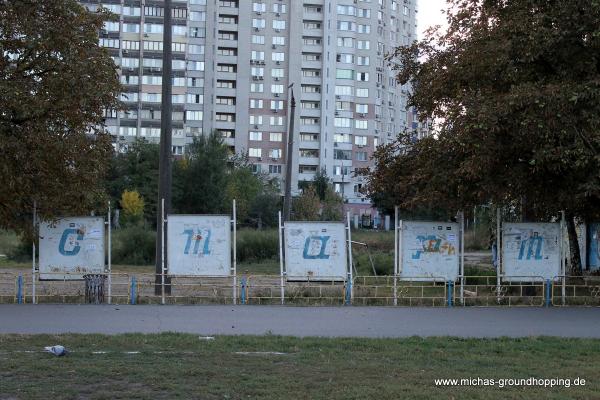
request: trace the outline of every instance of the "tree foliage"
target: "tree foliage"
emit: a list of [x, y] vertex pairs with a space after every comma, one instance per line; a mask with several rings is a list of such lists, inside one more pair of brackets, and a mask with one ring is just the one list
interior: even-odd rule
[[187, 153], [184, 159], [176, 161], [173, 172], [173, 207], [176, 212], [186, 214], [201, 214], [222, 213], [229, 209], [226, 192], [229, 167], [229, 153], [221, 138], [214, 132], [210, 134], [195, 137], [193, 142], [187, 149]]
[[118, 107], [117, 98], [120, 88], [114, 63], [105, 50], [98, 46], [98, 31], [109, 15], [102, 13], [92, 14], [74, 0], [41, 1], [25, 0], [8, 0], [0, 2], [0, 150], [2, 157], [0, 166], [0, 226], [24, 232], [30, 229], [33, 203], [36, 202], [40, 218], [49, 219], [66, 214], [84, 213], [96, 206], [103, 193], [101, 184], [112, 149], [109, 136], [102, 127], [104, 109]]
[[149, 221], [154, 225], [156, 221], [158, 189], [159, 146], [142, 140], [138, 140], [128, 146], [127, 152], [114, 154], [110, 165], [108, 177], [106, 184], [106, 190], [116, 204], [122, 193], [126, 190], [135, 191], [139, 193], [144, 200], [144, 214]]
[[325, 169], [316, 173], [312, 181], [303, 183], [302, 194], [293, 201], [293, 215], [295, 220], [306, 221], [313, 221], [317, 220], [330, 221], [337, 221], [342, 220], [343, 208], [343, 199], [334, 190], [331, 179], [326, 174]]
[[409, 134], [402, 135], [397, 142], [381, 148], [376, 154], [377, 169], [370, 177], [368, 190], [377, 202], [382, 193], [393, 193], [392, 201], [406, 208], [442, 205], [460, 208], [492, 202], [498, 204], [521, 203], [527, 219], [544, 219], [557, 216], [560, 210], [565, 210], [572, 224], [573, 217], [596, 218], [600, 216], [600, 24], [600, 2], [585, 0], [562, 2], [539, 0], [453, 0], [448, 17], [448, 31], [430, 31], [424, 40], [396, 50], [389, 58], [397, 70], [399, 83], [413, 82], [414, 91], [410, 96], [409, 105], [415, 106], [423, 117], [441, 120], [438, 135], [414, 143]]
[[130, 223], [135, 223], [140, 222], [144, 216], [144, 200], [139, 193], [134, 190], [130, 191], [126, 189], [121, 196], [121, 207], [123, 210], [123, 219], [125, 220], [125, 224]]

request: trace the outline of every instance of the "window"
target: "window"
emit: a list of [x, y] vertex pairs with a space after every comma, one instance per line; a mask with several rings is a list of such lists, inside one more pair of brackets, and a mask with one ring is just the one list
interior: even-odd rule
[[124, 6], [123, 8], [123, 12], [122, 14], [126, 16], [140, 16], [141, 14], [141, 8], [139, 7]]
[[370, 48], [370, 41], [366, 40], [358, 40], [357, 43], [357, 49], [369, 50]]
[[250, 148], [249, 147], [248, 152], [249, 157], [258, 157], [258, 158], [262, 157], [262, 149], [258, 148]]
[[263, 121], [263, 117], [260, 115], [250, 115], [249, 118], [249, 123], [252, 125], [262, 125]]
[[319, 140], [319, 136], [318, 134], [310, 133], [300, 133], [300, 141], [309, 142], [316, 142]]
[[237, 40], [238, 38], [237, 32], [227, 31], [219, 31], [218, 34], [218, 39], [223, 40]]
[[349, 118], [335, 118], [334, 121], [334, 126], [337, 127], [346, 128], [350, 128], [351, 124], [351, 119]]
[[136, 85], [139, 83], [139, 77], [136, 75], [122, 75], [120, 78], [120, 82], [123, 84]]
[[301, 117], [300, 120], [301, 125], [318, 125], [320, 122], [320, 118], [314, 117]]
[[140, 42], [138, 41], [134, 41], [124, 40], [120, 43], [122, 43], [122, 48], [128, 50], [139, 50], [140, 46]]
[[338, 37], [337, 42], [338, 47], [345, 47], [354, 48], [354, 43], [355, 39], [354, 38], [346, 37]]
[[156, 33], [158, 34], [163, 33], [163, 25], [161, 24], [157, 24], [145, 23], [144, 26], [144, 33]]
[[356, 16], [356, 9], [354, 6], [346, 5], [338, 5], [337, 8], [337, 14], [344, 15]]
[[250, 90], [251, 92], [256, 93], [260, 93], [264, 92], [264, 85], [261, 83], [251, 83]]
[[370, 33], [370, 25], [364, 25], [360, 24], [359, 23], [357, 32], [359, 33], [363, 33], [368, 34]]
[[275, 45], [285, 45], [285, 37], [279, 36], [275, 36], [273, 37], [272, 38], [272, 44]]
[[286, 13], [286, 5], [284, 4], [276, 3], [274, 4], [273, 5], [273, 12], [278, 13]]
[[279, 133], [273, 132], [271, 133], [270, 134], [270, 138], [269, 140], [273, 142], [282, 142], [283, 140], [283, 133]]
[[205, 37], [205, 28], [195, 27], [189, 27], [190, 37], [197, 38], [201, 38]]
[[303, 24], [304, 29], [321, 29], [321, 23], [317, 21], [304, 21]]
[[100, 38], [99, 41], [99, 46], [103, 47], [112, 48], [119, 48], [120, 44], [120, 41], [117, 39]]
[[271, 70], [271, 76], [274, 78], [278, 78], [280, 79], [284, 77], [284, 69], [279, 68], [275, 68]]
[[274, 110], [279, 110], [283, 109], [283, 101], [281, 100], [272, 100], [271, 103], [271, 109]]
[[223, 138], [235, 138], [235, 131], [233, 130], [229, 130], [219, 129], [221, 130], [217, 130], [218, 134]]
[[299, 173], [303, 174], [307, 174], [316, 173], [317, 171], [317, 166], [313, 165], [299, 165]]
[[360, 146], [366, 146], [367, 144], [367, 136], [360, 136], [356, 135], [355, 137], [354, 135], [354, 141], [355, 145]]
[[272, 84], [271, 87], [271, 93], [275, 93], [282, 94], [284, 89], [284, 85], [274, 84]]
[[[369, 81], [369, 73], [367, 72], [357, 72], [356, 76], [356, 80], [358, 81], [362, 81], [366, 82]], [[358, 97], [358, 91], [362, 89], [357, 89], [356, 91]]]
[[286, 21], [284, 20], [273, 20], [272, 23], [272, 28], [277, 31], [278, 30], [284, 30], [286, 27]]
[[137, 128], [135, 127], [120, 127], [119, 130], [119, 134], [122, 136], [136, 136], [137, 134]]
[[215, 119], [216, 121], [225, 122], [235, 122], [235, 114], [229, 113], [221, 113], [217, 112], [215, 115]]
[[302, 59], [305, 61], [319, 61], [321, 58], [321, 54], [317, 53], [302, 53]]
[[140, 24], [131, 24], [123, 23], [123, 32], [132, 33], [140, 33]]
[[301, 85], [301, 91], [304, 93], [320, 93], [321, 91], [321, 87], [317, 85]]
[[341, 31], [356, 31], [356, 23], [349, 21], [338, 21], [337, 24], [337, 29]]
[[189, 121], [202, 121], [203, 119], [203, 112], [201, 111], [188, 111], [190, 110], [186, 111], [186, 120]]
[[335, 90], [335, 94], [339, 96], [345, 95], [350, 96], [354, 95], [353, 94], [353, 87], [351, 86], [337, 86], [336, 84]]
[[238, 19], [236, 16], [232, 15], [219, 15], [218, 20], [219, 23], [226, 24], [236, 24], [238, 23]]
[[121, 66], [124, 67], [131, 68], [135, 68], [139, 67], [139, 59], [137, 58], [122, 58], [121, 62]]
[[282, 170], [282, 166], [280, 165], [269, 165], [269, 173], [272, 174], [281, 174]]
[[368, 105], [366, 104], [357, 104], [359, 103], [355, 104], [355, 109], [357, 113], [367, 114], [368, 112]]
[[304, 37], [303, 40], [304, 45], [321, 45], [322, 41], [322, 39], [318, 37]]
[[250, 131], [249, 134], [249, 140], [254, 141], [262, 141], [262, 132], [256, 131]]
[[280, 149], [270, 149], [269, 152], [269, 157], [275, 159], [280, 159], [282, 156], [282, 150]]
[[285, 58], [285, 53], [281, 52], [273, 52], [272, 55], [272, 61], [281, 62], [283, 62]]
[[259, 77], [263, 77], [264, 75], [264, 68], [260, 67], [252, 67], [251, 70], [251, 75], [254, 76]]
[[254, 109], [259, 108], [263, 108], [263, 100], [261, 99], [250, 99], [250, 108]]
[[204, 71], [205, 66], [205, 62], [201, 61], [188, 61], [187, 64], [187, 70], [190, 71]]
[[258, 19], [254, 18], [253, 20], [252, 18], [252, 27], [255, 28], [265, 28], [266, 26], [266, 20], [264, 19]]
[[153, 41], [145, 41], [144, 40], [143, 45], [144, 50], [153, 51], [162, 51], [163, 49], [163, 42]]
[[352, 64], [354, 63], [354, 56], [353, 54], [349, 54], [339, 53], [341, 54], [337, 54], [336, 62]]
[[341, 160], [352, 160], [352, 152], [349, 150], [343, 150], [335, 149], [334, 152], [334, 159]]
[[172, 34], [176, 36], [185, 36], [187, 31], [187, 27], [184, 25], [173, 25], [172, 28]]
[[257, 60], [261, 61], [265, 59], [264, 56], [264, 51], [252, 51], [251, 56], [251, 60]]
[[[173, 42], [172, 45], [172, 51], [177, 52], [185, 52], [185, 50], [186, 44], [184, 43]], [[203, 46], [199, 46], [197, 47], [201, 47]], [[200, 54], [202, 53], [197, 53]]]
[[[319, 150], [315, 149], [299, 149], [300, 157], [311, 158], [318, 158], [319, 156]], [[316, 170], [316, 166], [314, 166], [315, 168]]]
[[337, 143], [351, 143], [350, 136], [350, 134], [342, 134], [336, 133], [334, 136], [334, 142]]
[[217, 51], [217, 55], [228, 56], [237, 56], [237, 48], [222, 47], [218, 47]]
[[189, 19], [192, 21], [205, 21], [206, 19], [206, 12], [202, 11], [191, 11], [189, 14]]
[[138, 93], [136, 92], [127, 92], [125, 93], [121, 93], [121, 97], [120, 100], [126, 102], [137, 102], [138, 100]]
[[356, 91], [356, 97], [367, 98], [369, 97], [369, 89], [367, 88], [357, 88]]
[[265, 44], [265, 36], [261, 35], [252, 35], [252, 43], [255, 44]]
[[320, 102], [316, 101], [301, 101], [301, 108], [306, 109], [319, 109], [320, 107]]
[[217, 71], [220, 72], [233, 73], [237, 72], [237, 65], [235, 64], [218, 64], [217, 67]]
[[[119, 32], [120, 28], [120, 26], [119, 22], [115, 22], [105, 21], [103, 25], [103, 29], [109, 32]], [[124, 25], [124, 30], [125, 28], [125, 23]], [[139, 29], [139, 24], [138, 27]]]
[[144, 75], [142, 78], [142, 83], [146, 85], [162, 85], [162, 76], [150, 76]]
[[[205, 79], [201, 78], [192, 77], [187, 79], [187, 86], [190, 87], [203, 87], [204, 85], [204, 80]], [[219, 81], [217, 81], [217, 87], [221, 87], [219, 85]], [[235, 86], [235, 81], [233, 81], [234, 83], [234, 88]], [[223, 82], [227, 82], [225, 81], [220, 81]]]
[[236, 100], [235, 97], [222, 97], [218, 96], [216, 99], [216, 104], [221, 105], [234, 105], [236, 104]]
[[354, 70], [352, 69], [337, 69], [336, 72], [336, 78], [339, 79], [350, 79], [354, 80]]
[[187, 96], [187, 103], [194, 104], [203, 104], [203, 95], [201, 94], [194, 94], [188, 93]]
[[370, 65], [369, 64], [369, 57], [367, 56], [358, 56], [357, 59], [357, 65], [366, 66]]
[[320, 75], [320, 70], [312, 69], [303, 69], [302, 72], [302, 76], [305, 77], [319, 77]]
[[368, 129], [368, 121], [364, 120], [355, 120], [355, 127], [356, 129], [360, 129], [364, 130]]
[[236, 87], [236, 81], [230, 80], [217, 80], [217, 88], [225, 88], [232, 89]]
[[191, 43], [188, 47], [188, 52], [191, 54], [204, 54], [205, 50], [205, 49], [204, 45], [191, 45]]
[[270, 125], [273, 126], [283, 126], [283, 122], [284, 123], [283, 117], [279, 116], [278, 117], [272, 116], [270, 118]]
[[367, 161], [367, 152], [361, 151], [355, 153], [356, 155], [356, 160], [359, 161]]
[[253, 11], [256, 12], [266, 12], [266, 4], [264, 3], [260, 3], [254, 2], [253, 5]]

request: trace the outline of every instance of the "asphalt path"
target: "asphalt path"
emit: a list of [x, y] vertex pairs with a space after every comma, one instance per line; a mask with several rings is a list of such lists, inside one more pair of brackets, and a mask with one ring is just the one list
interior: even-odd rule
[[393, 338], [415, 336], [427, 337], [438, 336], [475, 337], [480, 338], [546, 336], [589, 338], [600, 338], [600, 308], [439, 308], [341, 307], [242, 306], [111, 305], [6, 305], [0, 305], [0, 333], [31, 334], [88, 333], [116, 334], [133, 332], [152, 333], [173, 331], [209, 335], [259, 335], [272, 334], [304, 337], [311, 336], [334, 337], [388, 337]]

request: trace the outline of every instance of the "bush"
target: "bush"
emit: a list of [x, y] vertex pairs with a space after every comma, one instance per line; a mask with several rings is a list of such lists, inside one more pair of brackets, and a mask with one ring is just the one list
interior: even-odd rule
[[[31, 241], [24, 238], [25, 237], [20, 237], [17, 242], [10, 247], [7, 252], [7, 257], [11, 260], [17, 262], [24, 262], [32, 260], [32, 245]], [[35, 252], [38, 253], [38, 251]]]
[[242, 230], [238, 231], [237, 240], [237, 261], [242, 262], [268, 260], [277, 258], [279, 253], [279, 245], [277, 229], [270, 229], [268, 230]]
[[145, 229], [139, 226], [132, 227], [113, 231], [113, 238], [112, 263], [117, 264], [142, 265], [151, 265], [155, 263], [155, 250], [156, 232]]
[[373, 275], [373, 268], [374, 266], [377, 276], [388, 275], [393, 275], [394, 260], [393, 253], [371, 253], [371, 256], [373, 263], [372, 267], [367, 251], [357, 251], [354, 248], [353, 253], [353, 262], [356, 268], [358, 275], [362, 275], [369, 276]]

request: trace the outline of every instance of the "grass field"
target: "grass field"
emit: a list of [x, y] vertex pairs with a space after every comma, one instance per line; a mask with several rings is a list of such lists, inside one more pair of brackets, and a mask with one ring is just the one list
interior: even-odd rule
[[[600, 391], [600, 341], [545, 338], [484, 340], [465, 340], [448, 338], [391, 340], [361, 339], [303, 339], [273, 336], [259, 337], [218, 337], [213, 340], [201, 340], [195, 335], [164, 334], [105, 336], [98, 335], [32, 336], [0, 336], [0, 399], [140, 399], [144, 398], [167, 399], [387, 399], [523, 399], [595, 399]], [[556, 387], [438, 387], [433, 380], [441, 378], [478, 378], [570, 378], [572, 383], [577, 376], [586, 380], [586, 386]], [[71, 354], [61, 358], [40, 352], [43, 346], [61, 343], [71, 350]], [[257, 352], [278, 352], [282, 354]]]

